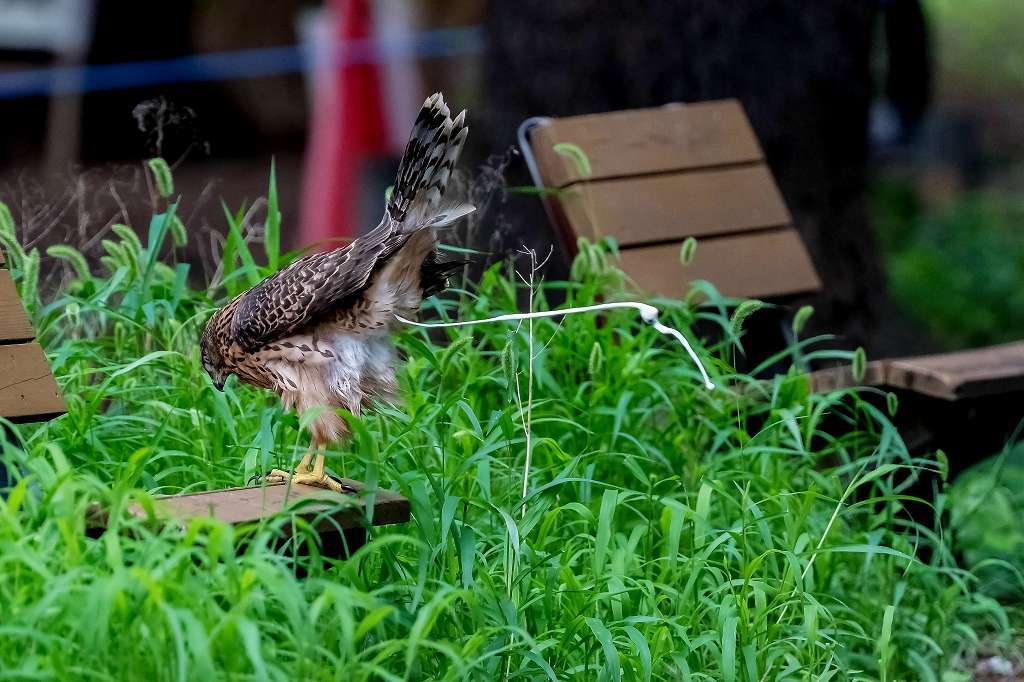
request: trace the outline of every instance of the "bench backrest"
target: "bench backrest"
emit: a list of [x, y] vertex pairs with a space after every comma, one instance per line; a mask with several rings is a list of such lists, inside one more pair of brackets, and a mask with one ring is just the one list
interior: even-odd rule
[[[529, 129], [529, 148], [536, 161], [537, 178], [546, 190], [559, 190], [545, 198], [567, 248], [573, 249], [577, 236], [596, 238], [613, 235], [621, 249], [623, 268], [641, 288], [671, 297], [684, 294], [693, 279], [708, 279], [725, 295], [764, 298], [780, 298], [816, 292], [821, 283], [780, 193], [743, 109], [735, 99], [543, 120]], [[680, 258], [681, 244], [691, 235], [700, 242], [693, 261], [684, 267]], [[574, 147], [582, 152], [583, 161], [574, 157]]]

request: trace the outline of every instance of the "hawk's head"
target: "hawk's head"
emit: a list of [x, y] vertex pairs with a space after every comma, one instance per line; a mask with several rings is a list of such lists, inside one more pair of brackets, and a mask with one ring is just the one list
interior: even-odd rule
[[231, 372], [229, 368], [224, 363], [219, 336], [217, 332], [220, 327], [219, 319], [221, 311], [218, 311], [209, 321], [201, 336], [200, 345], [201, 360], [203, 368], [209, 375], [214, 385], [218, 390], [223, 391], [224, 384]]

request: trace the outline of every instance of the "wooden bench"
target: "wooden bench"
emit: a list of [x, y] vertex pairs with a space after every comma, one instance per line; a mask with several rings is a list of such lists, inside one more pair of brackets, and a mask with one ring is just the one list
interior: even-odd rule
[[[578, 237], [614, 237], [620, 247], [622, 269], [644, 290], [670, 297], [683, 296], [693, 279], [707, 279], [725, 295], [770, 300], [790, 299], [818, 291], [821, 283], [741, 105], [735, 99], [561, 118], [528, 119], [520, 130], [520, 141], [527, 163], [565, 248], [573, 254]], [[680, 247], [689, 236], [700, 240], [694, 259], [685, 266], [680, 260]], [[582, 151], [582, 161], [572, 150]]]
[[[725, 295], [789, 303], [820, 290], [820, 280], [788, 212], [748, 120], [737, 100], [725, 100], [561, 118], [529, 118], [520, 128], [520, 145], [551, 220], [570, 254], [575, 251], [576, 238], [613, 236], [621, 247], [621, 266], [642, 290], [670, 297], [680, 297], [695, 279], [707, 279]], [[896, 393], [899, 398], [898, 427], [919, 453], [939, 446], [959, 458], [953, 470], [997, 450], [1024, 414], [1024, 342], [947, 354], [880, 360], [868, 363], [863, 379], [855, 381], [850, 367], [823, 369], [810, 373], [811, 389], [820, 392], [863, 384]], [[766, 355], [779, 349], [779, 338], [761, 330], [746, 342], [747, 351]], [[684, 266], [679, 255], [682, 242], [691, 235], [699, 240], [694, 261]]]
[[[231, 524], [249, 524], [287, 513], [312, 524], [320, 536], [323, 556], [344, 557], [365, 543], [368, 527], [404, 523], [410, 521], [410, 505], [406, 498], [388, 491], [367, 491], [363, 482], [345, 480], [356, 493], [343, 499], [351, 504], [338, 504], [338, 494], [309, 486], [277, 484], [260, 487], [247, 487], [160, 497], [157, 501], [157, 512], [163, 520], [178, 521], [212, 517]], [[14, 422], [39, 422], [63, 415], [66, 410], [63, 398], [20, 299], [0, 250], [0, 416]], [[96, 535], [106, 526], [103, 510], [92, 509], [90, 517]], [[0, 488], [6, 487], [6, 474], [0, 467]], [[142, 507], [134, 507], [132, 513], [143, 515]]]

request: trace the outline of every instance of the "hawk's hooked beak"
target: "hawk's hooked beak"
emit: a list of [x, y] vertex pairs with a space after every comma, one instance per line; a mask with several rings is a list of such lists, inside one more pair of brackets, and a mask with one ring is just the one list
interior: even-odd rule
[[224, 390], [225, 379], [221, 378], [213, 379], [213, 384], [215, 388], [219, 391], [223, 392]]

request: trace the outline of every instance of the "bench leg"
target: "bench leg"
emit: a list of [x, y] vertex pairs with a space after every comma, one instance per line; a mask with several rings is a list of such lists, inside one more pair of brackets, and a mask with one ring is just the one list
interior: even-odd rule
[[326, 559], [347, 559], [367, 542], [367, 531], [363, 527], [344, 529], [341, 533], [335, 532], [326, 532], [321, 535], [322, 546], [321, 551]]

